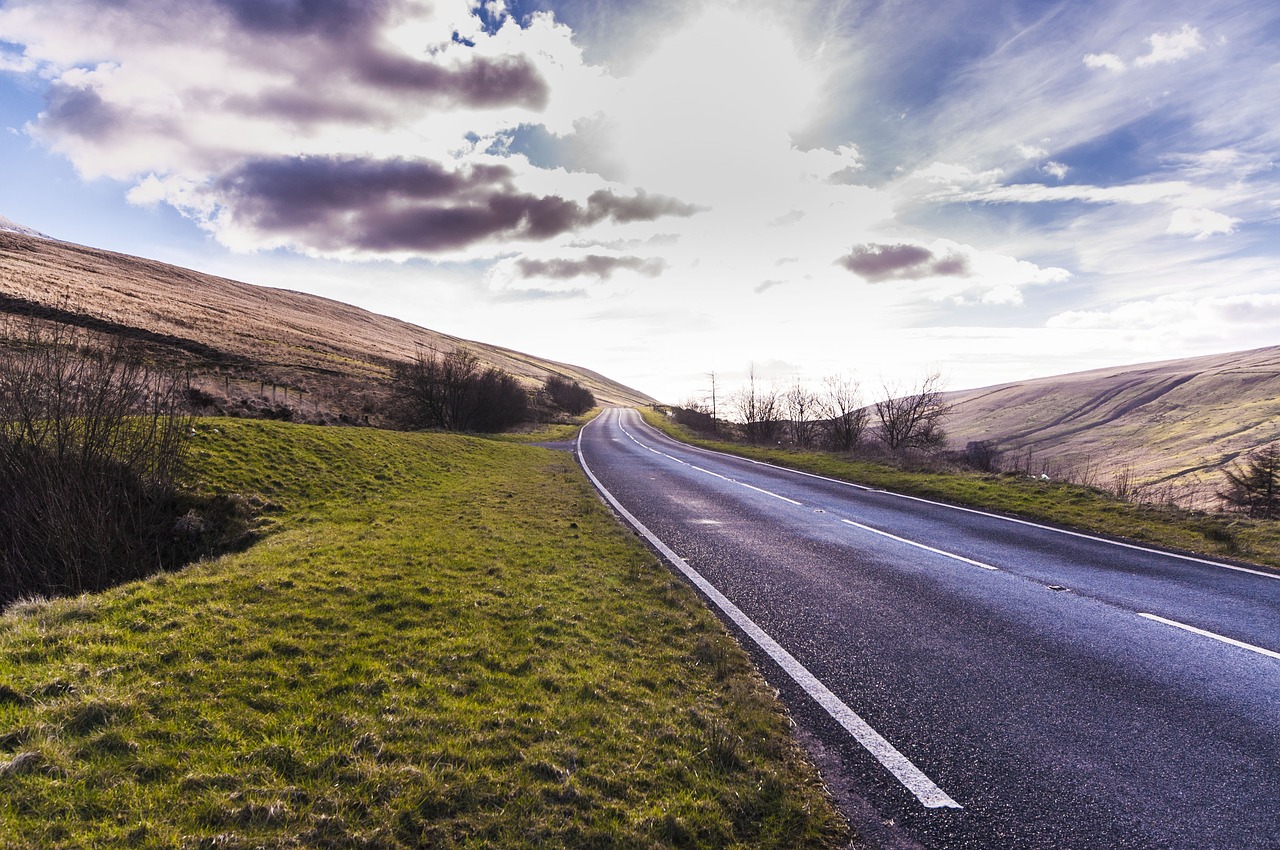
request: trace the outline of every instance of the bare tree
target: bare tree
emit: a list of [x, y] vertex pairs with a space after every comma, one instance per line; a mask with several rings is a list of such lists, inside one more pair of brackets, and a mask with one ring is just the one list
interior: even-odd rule
[[824, 390], [820, 402], [829, 446], [838, 451], [850, 451], [858, 445], [865, 431], [869, 414], [862, 400], [858, 382], [850, 378], [833, 375], [823, 379]]
[[875, 403], [874, 408], [880, 423], [879, 435], [889, 448], [895, 451], [910, 449], [932, 449], [942, 446], [946, 438], [941, 424], [952, 407], [945, 401], [942, 376], [937, 372], [932, 372], [924, 377], [915, 387], [904, 393], [895, 388], [884, 386], [885, 398]]
[[812, 446], [817, 436], [820, 413], [820, 405], [818, 396], [798, 379], [781, 394], [782, 411], [789, 423], [792, 438], [795, 444], [805, 449]]
[[748, 372], [748, 385], [737, 393], [734, 398], [734, 404], [743, 423], [748, 441], [754, 444], [772, 441], [776, 438], [780, 427], [778, 419], [779, 400], [777, 390], [771, 387], [767, 389], [759, 385], [753, 363]]
[[709, 379], [709, 396], [710, 408], [709, 412], [711, 419], [712, 431], [718, 430], [717, 422], [718, 418], [717, 398], [719, 385], [717, 373], [713, 370], [707, 374]]

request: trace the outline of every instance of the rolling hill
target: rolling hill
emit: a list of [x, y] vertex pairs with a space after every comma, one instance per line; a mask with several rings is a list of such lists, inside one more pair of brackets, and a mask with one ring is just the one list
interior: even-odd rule
[[951, 393], [948, 400], [955, 406], [946, 426], [953, 446], [964, 447], [969, 441], [992, 440], [1004, 453], [1005, 466], [1111, 488], [1121, 485], [1144, 487], [1150, 494], [1174, 497], [1185, 505], [1207, 506], [1221, 482], [1221, 468], [1254, 449], [1280, 439], [1280, 346], [1257, 350], [1090, 371]]
[[394, 362], [412, 360], [419, 350], [462, 347], [476, 355], [482, 364], [500, 367], [533, 387], [555, 372], [589, 387], [602, 404], [652, 404], [650, 397], [589, 370], [482, 343], [460, 339], [325, 298], [229, 280], [154, 261], [43, 238], [31, 230], [16, 226], [0, 230], [0, 316], [38, 317], [127, 337], [153, 351], [156, 358], [190, 373], [192, 385], [204, 390], [230, 412], [289, 408], [298, 420], [379, 423], [385, 408], [385, 381]]

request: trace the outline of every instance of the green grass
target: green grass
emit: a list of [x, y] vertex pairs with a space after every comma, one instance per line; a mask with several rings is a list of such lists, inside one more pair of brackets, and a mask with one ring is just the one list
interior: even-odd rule
[[833, 847], [848, 841], [844, 826], [790, 735], [788, 721], [743, 652], [696, 597], [607, 513], [568, 454], [478, 438], [314, 427], [248, 420], [202, 420], [193, 438], [196, 480], [203, 491], [248, 494], [268, 509], [269, 534], [247, 551], [80, 599], [19, 603], [0, 618], [0, 847]]
[[580, 417], [565, 417], [568, 421], [557, 423], [529, 423], [503, 433], [494, 435], [485, 435], [490, 439], [517, 443], [546, 442], [558, 442], [574, 440], [583, 426], [600, 413], [600, 408], [595, 408]]
[[1044, 481], [1016, 475], [953, 471], [915, 471], [886, 464], [848, 458], [827, 452], [756, 446], [713, 440], [690, 431], [653, 408], [640, 411], [650, 424], [684, 442], [880, 489], [1041, 521], [1056, 525], [1280, 569], [1280, 523], [1130, 503], [1099, 490], [1058, 481]]

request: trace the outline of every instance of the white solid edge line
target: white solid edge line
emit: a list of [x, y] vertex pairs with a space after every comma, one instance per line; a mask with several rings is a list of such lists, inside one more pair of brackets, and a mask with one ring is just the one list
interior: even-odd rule
[[[701, 467], [692, 465], [689, 461], [683, 461], [679, 458], [637, 440], [634, 434], [627, 430], [625, 425], [618, 424], [618, 428], [631, 442], [648, 451], [687, 467], [692, 470], [697, 470], [711, 476], [716, 477], [731, 484], [735, 484], [765, 495], [770, 495], [774, 498], [793, 504], [797, 507], [804, 507], [804, 504], [788, 498], [750, 484], [746, 484], [736, 479], [709, 470], [705, 470]], [[896, 540], [912, 547], [936, 554], [972, 565], [976, 567], [981, 567], [985, 570], [1000, 570], [1000, 567], [994, 567], [986, 563], [962, 556], [953, 552], [948, 552], [944, 549], [937, 549], [927, 545], [892, 534], [851, 520], [840, 520], [846, 525], [850, 525], [858, 529], [883, 536], [891, 540]], [[750, 461], [754, 463], [760, 463], [764, 466], [773, 466], [772, 463], [763, 463], [759, 461]], [[779, 466], [773, 468], [785, 471], [796, 471], [794, 470], [786, 470], [786, 467]], [[819, 475], [810, 475], [806, 472], [800, 472], [800, 475], [808, 475], [812, 477], [823, 477]], [[855, 484], [850, 486], [859, 486]]]
[[840, 519], [842, 523], [882, 536], [907, 545], [991, 571], [998, 571], [998, 567], [926, 545], [847, 519]]
[[1087, 540], [1143, 552], [1253, 575], [1280, 581], [1280, 574], [1261, 571], [1186, 554], [1161, 550], [1086, 533], [1069, 530], [1032, 521], [924, 498], [866, 486], [752, 459], [680, 443], [690, 450], [710, 454], [716, 454], [757, 465], [766, 466], [780, 471], [894, 497], [928, 504], [943, 508], [982, 516]]
[[1276, 652], [1221, 635], [1176, 621], [1168, 619], [1153, 614], [1138, 612], [1140, 617], [1174, 627], [1205, 637], [1269, 657], [1280, 660], [1280, 652]]
[[578, 438], [578, 459], [584, 471], [604, 498], [675, 567], [713, 602], [766, 653], [862, 746], [927, 808], [963, 808], [943, 791], [906, 757], [843, 702], [797, 660], [744, 613], [622, 506], [595, 476], [586, 462], [582, 449], [583, 426]]

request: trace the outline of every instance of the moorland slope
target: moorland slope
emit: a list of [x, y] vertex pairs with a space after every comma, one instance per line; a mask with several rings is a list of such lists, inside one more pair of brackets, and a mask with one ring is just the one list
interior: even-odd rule
[[1139, 486], [1161, 490], [1193, 504], [1208, 505], [1221, 481], [1223, 467], [1262, 445], [1280, 439], [1280, 346], [1256, 350], [1089, 371], [951, 393], [948, 398], [954, 407], [946, 425], [953, 447], [962, 448], [970, 441], [991, 440], [1005, 453], [1006, 465], [1110, 487], [1117, 476]]
[[269, 405], [290, 407], [300, 418], [314, 421], [339, 420], [377, 423], [385, 408], [385, 381], [394, 362], [412, 360], [418, 351], [461, 347], [475, 354], [483, 365], [500, 367], [531, 385], [540, 384], [549, 373], [561, 374], [588, 387], [602, 404], [652, 404], [650, 397], [586, 369], [487, 344], [465, 340], [325, 298], [226, 279], [159, 262], [0, 229], [0, 316], [37, 316], [127, 337], [154, 351], [156, 359], [190, 373], [192, 382], [228, 408]]

